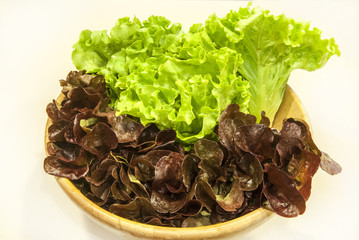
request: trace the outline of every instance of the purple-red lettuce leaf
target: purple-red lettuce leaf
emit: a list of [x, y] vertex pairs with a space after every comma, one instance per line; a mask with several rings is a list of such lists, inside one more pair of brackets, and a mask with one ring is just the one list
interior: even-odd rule
[[185, 219], [182, 223], [181, 227], [185, 228], [192, 227], [196, 227], [207, 226], [212, 224], [209, 219], [208, 216], [204, 216], [200, 215], [197, 217], [189, 217]]
[[186, 202], [187, 197], [182, 180], [182, 169], [181, 167], [183, 162], [184, 156], [179, 153], [172, 152], [167, 156], [163, 156], [157, 163], [155, 167], [155, 176], [152, 185], [151, 202], [157, 212], [164, 213], [172, 213], [176, 212], [182, 208]]
[[262, 183], [263, 179], [263, 169], [261, 164], [257, 158], [251, 154], [250, 153], [246, 153], [237, 163], [237, 167], [238, 171], [235, 177], [238, 180], [239, 184], [239, 188], [244, 191], [250, 191], [254, 190]]
[[130, 165], [130, 169], [135, 172], [134, 173], [135, 177], [142, 182], [149, 182], [154, 180], [155, 172], [155, 168], [145, 155], [141, 155], [131, 160]]
[[260, 124], [262, 124], [266, 126], [266, 127], [270, 127], [270, 119], [267, 117], [266, 116], [264, 111], [262, 111], [261, 114], [261, 119], [259, 123]]
[[66, 178], [70, 180], [76, 180], [81, 178], [85, 176], [87, 173], [89, 169], [88, 165], [80, 166], [72, 165], [71, 163], [65, 162], [58, 158], [54, 156], [49, 156], [45, 158], [44, 163], [44, 169], [46, 173], [60, 177], [62, 177]]
[[54, 102], [49, 103], [46, 108], [46, 111], [48, 116], [52, 121], [53, 122], [59, 121], [59, 109], [60, 107], [58, 103], [54, 100], [52, 101]]
[[247, 125], [256, 124], [256, 118], [255, 116], [250, 114], [246, 114], [240, 111], [240, 108], [238, 104], [233, 103], [229, 105], [228, 105], [226, 109], [223, 111], [222, 112], [219, 118], [219, 123], [228, 118], [231, 119], [236, 119], [241, 120], [242, 124], [240, 125]]
[[138, 197], [136, 199], [131, 202], [127, 204], [125, 204], [115, 203], [110, 206], [109, 211], [117, 215], [128, 219], [135, 220], [135, 221], [142, 220], [148, 217], [158, 217], [158, 215], [154, 209], [153, 208], [151, 204], [146, 198]]
[[121, 164], [120, 172], [120, 176], [121, 182], [125, 185], [131, 190], [138, 196], [143, 198], [150, 199], [150, 196], [145, 186], [130, 172], [125, 170], [124, 164]]
[[110, 158], [109, 159], [105, 159], [99, 164], [97, 168], [92, 171], [91, 172], [89, 182], [94, 185], [96, 186], [100, 186], [102, 184], [110, 178], [114, 180], [112, 171], [119, 171], [118, 164], [116, 161]]
[[80, 144], [83, 137], [92, 130], [95, 124], [99, 122], [106, 122], [106, 119], [103, 117], [99, 117], [94, 114], [93, 114], [91, 110], [90, 110], [76, 114], [73, 120], [73, 129], [72, 127], [73, 132], [72, 133], [73, 137], [71, 142], [73, 142], [77, 144]]
[[274, 149], [272, 147], [272, 143], [274, 139], [274, 135], [271, 129], [262, 124], [255, 124], [251, 125], [245, 125], [238, 127], [235, 133], [235, 143], [238, 147], [244, 151], [249, 152], [256, 156], [261, 156], [265, 158], [273, 158], [274, 153]]
[[192, 185], [200, 170], [198, 166], [200, 162], [200, 159], [196, 156], [192, 154], [188, 154], [184, 159], [182, 164], [183, 182], [187, 190], [187, 192], [189, 192]]
[[110, 188], [112, 195], [112, 197], [116, 200], [122, 202], [120, 203], [128, 202], [132, 200], [132, 199], [131, 195], [130, 197], [131, 191], [128, 191], [123, 183], [118, 181], [114, 181]]
[[71, 121], [72, 119], [76, 114], [76, 113], [81, 112], [87, 111], [95, 108], [101, 100], [101, 95], [91, 89], [84, 89], [84, 88], [80, 86], [81, 87], [73, 88], [68, 94], [68, 100], [66, 100], [64, 104], [60, 110], [59, 111], [59, 116], [63, 119], [67, 121]]
[[68, 143], [66, 142], [48, 142], [47, 145], [47, 151], [49, 155], [55, 156], [59, 158], [64, 161], [69, 161], [67, 162], [73, 161], [78, 157], [80, 153], [81, 147], [77, 145]]
[[100, 206], [104, 205], [107, 201], [109, 197], [110, 193], [110, 188], [113, 182], [111, 181], [106, 181], [101, 184], [97, 186], [93, 184], [90, 185], [91, 193], [88, 193], [93, 197], [95, 197], [100, 200], [95, 203]]
[[159, 132], [156, 136], [155, 141], [157, 146], [164, 146], [168, 144], [174, 143], [176, 139], [176, 131], [170, 129], [166, 129]]
[[306, 207], [304, 198], [298, 190], [297, 190], [295, 182], [284, 172], [273, 165], [269, 164], [266, 164], [264, 169], [265, 173], [263, 192], [274, 212], [281, 216], [288, 217], [294, 217], [300, 215], [304, 213]]
[[308, 131], [307, 127], [302, 121], [298, 121], [292, 118], [288, 118], [290, 119], [286, 119], [283, 123], [282, 128], [280, 132], [282, 137], [285, 138], [298, 138], [303, 140], [307, 135]]
[[117, 137], [118, 141], [118, 143], [126, 143], [135, 141], [139, 138], [140, 134], [143, 129], [143, 125], [126, 116], [123, 115], [115, 116], [115, 112], [109, 112], [107, 116], [108, 123], [110, 124], [111, 128], [115, 133]]
[[156, 166], [158, 162], [162, 157], [167, 156], [171, 154], [171, 151], [167, 150], [159, 150], [155, 149], [157, 150], [152, 150], [147, 153], [146, 153], [145, 157], [147, 161], [149, 161], [152, 165], [154, 167]]
[[290, 161], [291, 161], [293, 154], [298, 153], [304, 148], [303, 142], [301, 139], [292, 137], [284, 138], [280, 137], [280, 139], [276, 146], [276, 152], [279, 156], [278, 163], [276, 161], [276, 164], [280, 167], [287, 166]]
[[196, 187], [196, 194], [195, 192], [196, 199], [200, 200], [206, 208], [210, 211], [218, 204], [226, 211], [235, 211], [242, 206], [244, 200], [244, 196], [243, 192], [240, 188], [239, 181], [235, 180], [229, 188], [230, 190], [227, 192], [220, 192], [217, 195], [207, 181], [199, 180]]
[[66, 121], [62, 120], [61, 120], [51, 124], [48, 128], [48, 137], [50, 142], [60, 142], [65, 141], [65, 131], [67, 130], [68, 124]]
[[342, 167], [336, 162], [326, 153], [322, 151], [320, 167], [321, 167], [321, 169], [328, 173], [328, 174], [333, 175], [340, 173], [342, 171]]
[[231, 211], [235, 211], [242, 206], [244, 199], [244, 194], [240, 186], [240, 182], [236, 179], [232, 184], [232, 185], [229, 192], [221, 192], [220, 194], [216, 194], [216, 201], [224, 210], [229, 212]]
[[138, 138], [138, 144], [142, 144], [148, 142], [154, 142], [157, 135], [160, 131], [156, 125], [154, 124], [149, 124], [145, 126], [145, 127], [141, 132]]
[[200, 201], [196, 199], [192, 199], [188, 201], [187, 201], [185, 205], [183, 206], [179, 212], [182, 216], [195, 216], [199, 214], [202, 210], [203, 205], [202, 205], [201, 201]]
[[101, 75], [94, 75], [86, 74], [86, 71], [72, 71], [67, 75], [66, 80], [60, 80], [60, 84], [62, 87], [62, 91], [65, 95], [74, 88], [81, 86], [85, 88], [91, 88], [105, 96], [107, 91], [104, 77]]
[[111, 150], [116, 148], [118, 143], [118, 141], [116, 135], [111, 129], [109, 126], [104, 123], [100, 122], [95, 125], [95, 126], [90, 133], [83, 137], [82, 140], [81, 144], [83, 148], [99, 157], [101, 159], [103, 159], [106, 155], [110, 153]]
[[211, 212], [213, 208], [217, 205], [216, 198], [215, 194], [214, 194], [213, 190], [209, 184], [209, 183], [203, 180], [198, 180], [195, 187], [195, 196], [197, 200], [201, 201], [201, 202], [205, 208], [206, 207], [209, 212]]
[[151, 198], [150, 200], [152, 205], [157, 212], [162, 213], [169, 213], [167, 212], [173, 213], [177, 212], [185, 205], [187, 198], [187, 194], [183, 191], [179, 193], [173, 194], [168, 190], [168, 186], [164, 185], [161, 189], [152, 191]]
[[82, 166], [90, 162], [91, 160], [90, 154], [84, 150], [84, 149], [77, 145], [75, 145], [65, 142], [48, 142], [47, 146], [47, 150], [49, 155], [54, 156], [65, 162], [71, 162], [72, 165], [78, 166]]
[[217, 179], [219, 177], [220, 173], [220, 166], [221, 166], [224, 155], [223, 151], [219, 147], [218, 143], [211, 140], [203, 139], [197, 141], [194, 145], [195, 154], [201, 161], [198, 167], [202, 170], [200, 174], [202, 179], [203, 179], [211, 183]]
[[178, 188], [182, 183], [182, 168], [181, 168], [183, 161], [184, 157], [183, 155], [178, 153], [172, 152], [167, 156], [163, 156], [157, 163], [155, 167], [155, 177], [152, 186], [154, 189], [158, 189], [162, 187], [165, 183], [173, 187]]
[[306, 150], [302, 150], [300, 154], [296, 155], [296, 158], [298, 158], [298, 162], [299, 172], [298, 176], [295, 179], [298, 184], [299, 182], [299, 186], [297, 183], [297, 187], [302, 195], [306, 201], [310, 198], [312, 178], [317, 171], [319, 167], [321, 161], [319, 156], [311, 152]]

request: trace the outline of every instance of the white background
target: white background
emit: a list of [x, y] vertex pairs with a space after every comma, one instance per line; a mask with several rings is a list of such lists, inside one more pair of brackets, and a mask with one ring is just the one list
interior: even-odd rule
[[[44, 156], [44, 128], [46, 120], [45, 106], [61, 92], [58, 80], [65, 77], [70, 70], [74, 70], [71, 60], [72, 44], [77, 41], [80, 31], [87, 28], [93, 30], [110, 29], [118, 18], [135, 15], [142, 20], [153, 14], [165, 16], [175, 22], [182, 22], [185, 28], [196, 22], [202, 22], [212, 13], [222, 16], [230, 10], [247, 4], [239, 1], [180, 1], [147, 2], [110, 0], [88, 1], [17, 1], [1, 0], [0, 5], [0, 112], [0, 144], [1, 148], [0, 181], [0, 239], [135, 239], [120, 232], [110, 232], [90, 220], [62, 191], [53, 177], [44, 173], [42, 167]], [[248, 232], [231, 237], [233, 239], [359, 239], [358, 227], [359, 139], [358, 121], [359, 89], [359, 30], [359, 1], [290, 1], [266, 1], [254, 3], [277, 13], [283, 13], [297, 19], [311, 20], [312, 24], [322, 30], [325, 37], [334, 37], [342, 52], [342, 57], [332, 57], [324, 68], [314, 72], [296, 71], [291, 75], [289, 82], [304, 104], [310, 117], [315, 141], [320, 148], [330, 154], [343, 168], [343, 172], [336, 176], [330, 176], [319, 170], [313, 181], [312, 195], [307, 204], [307, 209], [304, 215], [293, 219], [287, 219], [275, 216], [259, 227]]]

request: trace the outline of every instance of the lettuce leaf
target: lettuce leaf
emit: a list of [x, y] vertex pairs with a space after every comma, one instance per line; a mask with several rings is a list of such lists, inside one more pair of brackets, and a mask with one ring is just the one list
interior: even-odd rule
[[276, 16], [270, 15], [268, 10], [263, 10], [259, 8], [252, 8], [249, 6], [245, 8], [241, 8], [237, 11], [232, 11], [223, 18], [219, 18], [214, 14], [210, 16], [206, 22], [205, 27], [208, 34], [215, 44], [217, 48], [227, 47], [238, 52], [244, 61], [239, 67], [238, 71], [250, 84], [249, 90], [251, 95], [249, 105], [249, 112], [260, 119], [261, 111], [265, 111], [267, 116], [272, 121], [282, 101], [288, 79], [291, 72], [296, 69], [301, 69], [313, 71], [323, 66], [333, 54], [340, 56], [340, 52], [333, 38], [329, 39], [321, 39], [321, 31], [316, 28], [311, 29], [309, 22], [302, 22], [296, 21], [283, 15]]
[[142, 23], [136, 17], [131, 22], [129, 18], [120, 18], [110, 32], [110, 37], [103, 31], [83, 31], [78, 42], [74, 46], [72, 57], [74, 63], [77, 68], [91, 73], [97, 73], [105, 76], [111, 99], [111, 104], [119, 114], [127, 114], [139, 118], [144, 126], [153, 122], [161, 129], [174, 129], [179, 139], [186, 144], [190, 144], [212, 133], [217, 124], [220, 113], [231, 103], [236, 103], [240, 105], [242, 111], [247, 111], [249, 100], [249, 83], [238, 74], [238, 67], [244, 62], [239, 54], [231, 48], [216, 48], [214, 44], [201, 25], [193, 25], [188, 33], [183, 33], [179, 24], [173, 24], [163, 17], [152, 16]]

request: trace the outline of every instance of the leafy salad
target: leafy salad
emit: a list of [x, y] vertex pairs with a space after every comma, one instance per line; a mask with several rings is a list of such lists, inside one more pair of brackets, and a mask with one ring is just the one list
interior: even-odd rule
[[120, 114], [128, 114], [139, 118], [142, 124], [154, 123], [162, 129], [170, 128], [175, 130], [179, 139], [185, 144], [191, 144], [213, 132], [222, 111], [231, 103], [237, 103], [243, 112], [260, 117], [261, 111], [265, 111], [270, 120], [273, 120], [282, 100], [290, 73], [296, 69], [315, 70], [323, 66], [332, 55], [341, 55], [333, 39], [321, 39], [321, 32], [316, 28], [310, 29], [309, 22], [297, 22], [283, 15], [273, 16], [268, 11], [249, 7], [229, 12], [223, 19], [211, 14], [204, 24], [194, 24], [187, 33], [183, 31], [180, 24], [173, 24], [164, 17], [152, 16], [147, 20], [142, 22], [138, 19], [120, 18], [108, 34], [106, 30], [100, 31], [85, 30], [81, 33], [79, 41], [75, 44], [72, 59], [77, 69], [92, 73], [104, 75], [111, 99], [111, 105]]
[[304, 213], [311, 190], [312, 178], [319, 167], [332, 175], [341, 172], [341, 167], [325, 153], [318, 149], [312, 139], [308, 125], [303, 120], [290, 118], [283, 121], [283, 127], [280, 131], [269, 127], [282, 101], [289, 75], [295, 69], [315, 70], [323, 66], [332, 55], [341, 55], [334, 39], [321, 39], [321, 31], [315, 28], [311, 29], [309, 23], [295, 21], [283, 15], [273, 16], [270, 12], [249, 6], [232, 11], [223, 18], [211, 15], [204, 24], [194, 24], [186, 33], [179, 24], [173, 24], [164, 17], [152, 16], [141, 22], [138, 18], [120, 18], [110, 32], [85, 30], [81, 34], [72, 54], [73, 63], [79, 71], [71, 71], [65, 80], [60, 81], [63, 96], [60, 102], [54, 101], [46, 107], [51, 124], [48, 129], [47, 157], [44, 162], [44, 168], [47, 173], [72, 180], [85, 196], [108, 211], [126, 218], [148, 224], [176, 227], [191, 227], [213, 224], [230, 220], [264, 206], [284, 217], [294, 217]]

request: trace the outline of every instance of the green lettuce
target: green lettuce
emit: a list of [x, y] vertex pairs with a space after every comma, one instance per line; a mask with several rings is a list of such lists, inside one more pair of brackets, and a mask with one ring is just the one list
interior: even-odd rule
[[119, 114], [127, 114], [139, 118], [144, 125], [154, 123], [162, 129], [176, 129], [177, 136], [182, 142], [190, 144], [212, 133], [217, 124], [220, 113], [231, 103], [238, 103], [243, 111], [248, 112], [249, 94], [249, 83], [238, 74], [238, 68], [243, 63], [243, 59], [235, 50], [228, 48], [217, 48], [200, 24], [192, 26], [188, 33], [183, 33], [179, 24], [171, 24], [166, 18], [153, 16], [142, 23], [135, 18], [131, 22], [129, 18], [120, 18], [108, 36], [106, 31], [93, 31], [86, 30], [81, 33], [79, 42], [75, 43], [72, 58], [76, 68], [92, 73], [97, 73], [105, 76], [110, 96], [112, 100], [111, 104]]
[[85, 70], [89, 73], [101, 74], [105, 77], [111, 104], [119, 114], [127, 114], [139, 118], [143, 125], [154, 123], [161, 129], [174, 129], [180, 141], [186, 144], [192, 144], [197, 140], [212, 134], [222, 111], [231, 103], [238, 103], [242, 112], [254, 114], [259, 120], [263, 110], [272, 121], [281, 103], [290, 73], [295, 69], [315, 70], [323, 66], [333, 54], [341, 55], [333, 39], [321, 39], [321, 31], [315, 28], [311, 29], [308, 22], [297, 22], [283, 15], [277, 16], [270, 15], [268, 11], [250, 6], [232, 11], [223, 18], [211, 15], [204, 24], [194, 24], [188, 32], [184, 32], [181, 25], [177, 23], [172, 24], [167, 18], [152, 15], [148, 20], [142, 22], [136, 18], [120, 18], [110, 32], [85, 30], [81, 34], [72, 54], [73, 64], [80, 70]]
[[227, 47], [236, 51], [240, 54], [244, 61], [239, 67], [238, 71], [242, 77], [250, 83], [250, 95], [249, 112], [259, 118], [263, 109], [272, 121], [282, 101], [288, 79], [291, 72], [296, 69], [301, 69], [313, 71], [325, 65], [329, 58], [335, 54], [340, 56], [340, 52], [333, 38], [329, 39], [321, 39], [321, 31], [316, 28], [310, 29], [310, 22], [299, 22], [287, 17], [283, 15], [275, 16], [269, 14], [269, 11], [258, 8], [253, 8], [249, 7], [239, 9], [239, 11], [232, 11], [223, 18], [218, 18], [214, 14], [210, 16], [206, 22], [205, 27], [208, 34], [215, 44], [217, 48]]

